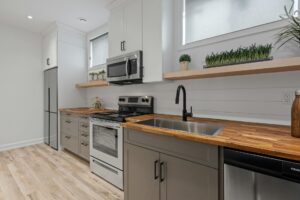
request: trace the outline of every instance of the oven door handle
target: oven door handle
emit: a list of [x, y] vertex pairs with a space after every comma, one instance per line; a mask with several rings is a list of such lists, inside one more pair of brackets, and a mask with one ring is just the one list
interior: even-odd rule
[[128, 69], [129, 59], [130, 58], [126, 58], [126, 62], [125, 66], [126, 76], [129, 77]]
[[111, 130], [114, 130], [114, 128], [112, 127], [103, 126], [103, 128]]
[[115, 130], [120, 128], [121, 127], [114, 126], [100, 125], [99, 124], [100, 127], [111, 130]]

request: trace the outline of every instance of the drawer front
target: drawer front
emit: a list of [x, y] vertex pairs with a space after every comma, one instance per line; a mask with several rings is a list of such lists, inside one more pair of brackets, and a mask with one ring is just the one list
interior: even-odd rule
[[90, 154], [90, 150], [89, 143], [82, 141], [79, 143], [79, 155], [83, 158], [87, 160], [89, 160]]
[[62, 116], [61, 119], [61, 131], [64, 132], [74, 135], [76, 135], [78, 132], [78, 119], [76, 117], [72, 116]]
[[63, 148], [64, 148], [74, 153], [78, 153], [78, 137], [72, 135], [67, 133], [62, 133], [62, 137], [61, 139]]
[[79, 121], [79, 129], [83, 131], [89, 131], [89, 122], [87, 122]]
[[212, 167], [217, 169], [219, 161], [219, 153], [218, 146], [197, 142], [182, 139], [163, 135], [143, 132], [130, 129], [125, 129], [124, 134], [125, 132], [125, 142], [141, 146], [170, 155], [174, 155], [174, 156], [202, 164], [208, 166]]
[[80, 141], [81, 141], [89, 143], [89, 140], [90, 136], [88, 131], [79, 130], [81, 131], [79, 131], [79, 135]]

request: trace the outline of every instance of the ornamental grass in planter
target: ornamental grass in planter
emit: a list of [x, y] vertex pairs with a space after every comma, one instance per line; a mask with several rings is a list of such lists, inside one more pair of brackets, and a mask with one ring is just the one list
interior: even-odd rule
[[270, 60], [273, 58], [270, 56], [272, 48], [272, 44], [260, 45], [252, 44], [254, 45], [252, 45], [248, 47], [241, 47], [235, 50], [226, 51], [218, 53], [213, 53], [210, 55], [206, 56], [206, 66], [203, 67], [205, 68], [216, 67], [229, 65], [240, 64]]
[[286, 6], [284, 6], [285, 15], [283, 16], [279, 16], [282, 18], [280, 19], [286, 20], [288, 21], [288, 25], [287, 25], [281, 29], [281, 30], [277, 35], [277, 39], [276, 44], [280, 44], [278, 48], [282, 47], [284, 45], [289, 42], [294, 42], [298, 44], [299, 47], [300, 45], [300, 20], [298, 16], [297, 18], [297, 14], [299, 14], [299, 10], [293, 11], [294, 6], [295, 2], [293, 0], [293, 3], [289, 10], [288, 10]]

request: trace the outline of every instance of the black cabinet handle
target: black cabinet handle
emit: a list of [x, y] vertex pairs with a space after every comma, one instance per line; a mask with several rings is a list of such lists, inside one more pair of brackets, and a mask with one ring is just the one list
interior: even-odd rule
[[126, 41], [123, 41], [123, 51], [126, 51]]
[[165, 167], [165, 163], [163, 162], [161, 162], [160, 165], [160, 182], [163, 182], [165, 179], [165, 172], [164, 171]]
[[154, 163], [154, 178], [155, 180], [159, 178], [159, 176], [157, 174], [157, 166], [159, 162], [159, 160], [156, 160]]
[[120, 50], [123, 51], [123, 41], [121, 41], [120, 44]]
[[81, 134], [81, 136], [86, 137], [90, 136], [87, 134]]
[[49, 67], [50, 64], [50, 58], [47, 58], [46, 62]]
[[81, 145], [85, 146], [89, 146], [88, 145], [87, 143], [81, 143]]

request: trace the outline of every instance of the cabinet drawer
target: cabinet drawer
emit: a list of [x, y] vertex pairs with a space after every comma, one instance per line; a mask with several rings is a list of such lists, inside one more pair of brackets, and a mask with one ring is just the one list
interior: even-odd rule
[[219, 155], [218, 146], [197, 142], [181, 139], [169, 136], [143, 132], [130, 129], [125, 129], [124, 134], [125, 132], [125, 142], [136, 145], [141, 146], [158, 151], [164, 153], [195, 162], [208, 166], [218, 169], [218, 165]]
[[81, 130], [79, 132], [79, 136], [80, 140], [84, 141], [89, 142], [89, 138], [90, 134], [89, 136], [89, 131], [85, 131]]
[[84, 159], [89, 160], [90, 154], [90, 150], [89, 143], [81, 141], [79, 144], [79, 155], [84, 158]]
[[64, 132], [65, 132], [75, 135], [78, 133], [78, 119], [76, 117], [70, 116], [65, 116], [61, 117], [61, 131]]
[[89, 131], [89, 122], [84, 122], [80, 121], [79, 124], [79, 129], [85, 131]]
[[63, 148], [64, 148], [74, 153], [78, 153], [78, 137], [72, 135], [67, 133], [62, 133], [62, 137], [61, 139]]

